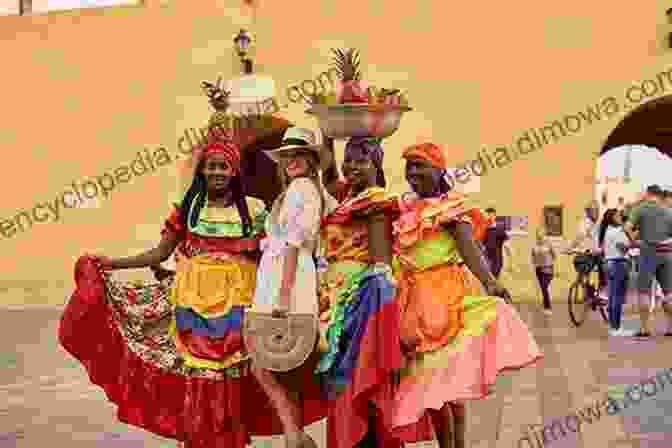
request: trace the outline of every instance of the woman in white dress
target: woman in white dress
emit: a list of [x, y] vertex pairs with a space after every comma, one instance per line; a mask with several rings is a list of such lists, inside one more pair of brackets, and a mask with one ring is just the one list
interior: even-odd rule
[[[328, 209], [327, 198], [320, 181], [319, 170], [324, 165], [323, 146], [316, 144], [315, 135], [309, 130], [291, 127], [285, 134], [282, 148], [266, 152], [279, 166], [286, 185], [285, 191], [276, 199], [266, 223], [267, 238], [262, 241], [261, 246], [263, 253], [258, 269], [254, 303], [254, 311], [284, 316], [287, 312], [313, 314], [317, 320], [319, 316], [319, 307], [317, 293], [317, 269], [315, 256], [318, 243], [321, 217]], [[270, 371], [256, 367], [252, 363], [252, 371], [273, 404], [283, 425], [287, 447], [296, 448], [317, 448], [315, 442], [302, 431], [301, 407], [290, 396], [287, 386]], [[304, 370], [315, 366], [311, 358], [303, 365]]]

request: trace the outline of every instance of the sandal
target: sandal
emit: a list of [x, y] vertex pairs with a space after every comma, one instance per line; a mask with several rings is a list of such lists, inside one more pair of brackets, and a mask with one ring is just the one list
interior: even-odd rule
[[639, 332], [634, 335], [634, 337], [639, 338], [649, 338], [651, 337], [651, 333], [639, 331]]
[[666, 337], [672, 336], [672, 331], [666, 331], [668, 332], [664, 333], [664, 336], [668, 336]]

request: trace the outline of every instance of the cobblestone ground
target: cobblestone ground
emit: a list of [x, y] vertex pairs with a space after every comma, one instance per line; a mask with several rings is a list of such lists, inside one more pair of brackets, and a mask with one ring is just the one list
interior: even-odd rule
[[[660, 377], [655, 393], [648, 392], [638, 403], [630, 402], [625, 410], [610, 416], [602, 409], [600, 417], [593, 415], [594, 423], [585, 422], [586, 408], [605, 400], [607, 392], [622, 399], [626, 385], [639, 382], [671, 366], [672, 338], [663, 337], [663, 316], [658, 316], [659, 336], [647, 341], [607, 337], [605, 324], [595, 317], [578, 330], [570, 325], [564, 300], [554, 304], [554, 315], [545, 317], [534, 304], [520, 305], [519, 311], [534, 333], [546, 356], [540, 366], [500, 377], [494, 395], [485, 400], [468, 404], [469, 448], [537, 448], [546, 447], [615, 448], [636, 447], [659, 448], [672, 446], [672, 374], [666, 381]], [[0, 448], [57, 446], [111, 448], [153, 448], [174, 447], [175, 443], [115, 422], [115, 407], [109, 403], [98, 388], [89, 384], [84, 369], [58, 347], [55, 327], [60, 313], [58, 308], [30, 309], [0, 309], [0, 326], [3, 336], [0, 340]], [[572, 420], [566, 415], [582, 413], [583, 422], [576, 433], [561, 427], [544, 442], [540, 433], [542, 426]], [[281, 438], [254, 439], [254, 447], [274, 448], [283, 446]], [[321, 446], [325, 446], [324, 422], [307, 428]], [[633, 315], [627, 317], [626, 328], [638, 328]], [[531, 428], [540, 442], [525, 431]], [[435, 442], [415, 446], [437, 446]]]

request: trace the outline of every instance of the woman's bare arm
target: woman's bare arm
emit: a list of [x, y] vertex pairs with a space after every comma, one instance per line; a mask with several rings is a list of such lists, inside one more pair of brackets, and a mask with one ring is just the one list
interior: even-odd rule
[[497, 286], [497, 282], [490, 270], [480, 250], [473, 239], [471, 225], [464, 222], [454, 222], [445, 226], [456, 241], [457, 248], [465, 263], [471, 272], [476, 276], [486, 289], [491, 290]]
[[135, 256], [122, 258], [111, 259], [108, 266], [112, 269], [130, 269], [143, 268], [151, 266], [155, 266], [168, 259], [175, 249], [179, 241], [179, 237], [173, 233], [166, 233], [157, 247], [154, 248]]

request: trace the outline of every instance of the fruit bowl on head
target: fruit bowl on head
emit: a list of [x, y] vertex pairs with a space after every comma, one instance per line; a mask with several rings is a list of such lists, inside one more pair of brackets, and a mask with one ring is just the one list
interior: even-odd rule
[[387, 138], [396, 132], [400, 125], [402, 115], [412, 109], [406, 106], [390, 104], [350, 103], [333, 105], [315, 104], [305, 112], [316, 117], [322, 131], [327, 137], [335, 139], [347, 139], [353, 137], [369, 137]]

